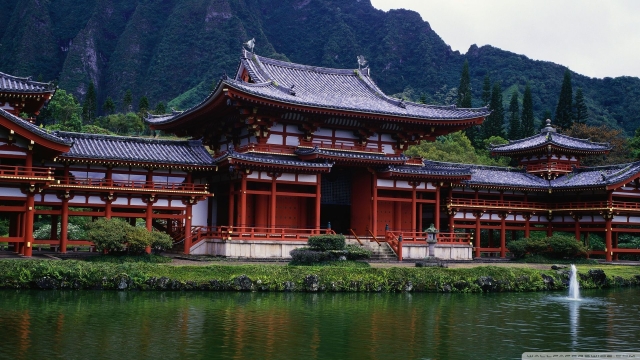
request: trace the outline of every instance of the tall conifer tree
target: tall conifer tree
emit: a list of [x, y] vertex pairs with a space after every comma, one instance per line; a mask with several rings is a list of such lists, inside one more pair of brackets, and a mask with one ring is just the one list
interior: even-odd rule
[[533, 136], [535, 132], [534, 121], [533, 102], [531, 90], [529, 83], [526, 84], [523, 100], [522, 112], [521, 121], [522, 127], [521, 131], [521, 135], [523, 138], [526, 137]]
[[514, 90], [511, 97], [509, 108], [509, 129], [508, 138], [512, 140], [520, 139], [522, 136], [521, 131], [520, 112], [518, 100], [518, 94], [516, 90]]
[[131, 111], [131, 107], [133, 99], [132, 100], [132, 95], [131, 90], [127, 90], [123, 98], [123, 112], [126, 113]]
[[115, 113], [115, 105], [111, 97], [109, 96], [108, 96], [105, 101], [103, 105], [103, 110], [105, 114], [110, 115], [114, 113]]
[[484, 138], [487, 139], [493, 136], [499, 136], [504, 138], [505, 136], [503, 128], [504, 120], [504, 111], [502, 93], [500, 82], [495, 82], [491, 91], [491, 96], [490, 107], [491, 113], [484, 122]]
[[95, 87], [92, 81], [89, 86], [82, 105], [82, 115], [83, 123], [87, 124], [91, 124], [96, 117], [97, 105], [97, 99]]
[[144, 112], [145, 114], [149, 108], [149, 102], [146, 96], [142, 96], [139, 101], [138, 108], [139, 113], [142, 113], [144, 116]]
[[581, 124], [585, 123], [588, 118], [588, 110], [585, 102], [583, 93], [582, 88], [578, 88], [575, 98], [574, 109], [575, 110], [574, 115], [574, 122]]
[[460, 80], [460, 84], [458, 88], [458, 93], [456, 105], [463, 108], [471, 108], [472, 106], [471, 88], [470, 84], [469, 67], [468, 62], [469, 61], [465, 60], [462, 71]]
[[485, 75], [483, 85], [482, 100], [483, 104], [481, 105], [485, 106], [489, 105], [491, 100], [491, 84], [490, 79], [488, 75]]
[[563, 82], [556, 109], [555, 119], [555, 123], [558, 127], [566, 129], [570, 128], [573, 122], [573, 98], [571, 80], [571, 72], [567, 69], [564, 74]]

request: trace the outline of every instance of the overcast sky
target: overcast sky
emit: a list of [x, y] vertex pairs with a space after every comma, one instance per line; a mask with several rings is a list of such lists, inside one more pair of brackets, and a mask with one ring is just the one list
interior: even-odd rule
[[374, 7], [384, 10], [403, 8], [417, 11], [440, 37], [455, 50], [465, 54], [472, 43], [480, 46], [488, 44], [505, 50], [524, 55], [532, 59], [550, 61], [567, 66], [573, 71], [591, 77], [640, 76], [640, 0], [466, 0], [370, 0]]

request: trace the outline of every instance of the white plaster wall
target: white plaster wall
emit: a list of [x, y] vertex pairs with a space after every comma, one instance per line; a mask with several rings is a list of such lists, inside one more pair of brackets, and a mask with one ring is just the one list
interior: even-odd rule
[[200, 201], [192, 207], [192, 226], [207, 226], [208, 205], [207, 201]]
[[[470, 245], [455, 245], [435, 244], [435, 257], [441, 260], [473, 260], [473, 247]], [[403, 244], [403, 259], [422, 260], [426, 258], [428, 254], [428, 245], [416, 244]]]

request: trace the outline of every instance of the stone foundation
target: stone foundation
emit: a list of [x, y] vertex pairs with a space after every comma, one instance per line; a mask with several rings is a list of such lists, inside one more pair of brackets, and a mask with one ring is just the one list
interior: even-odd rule
[[[435, 244], [435, 258], [442, 260], [473, 260], [473, 248], [471, 245]], [[410, 260], [414, 259], [417, 260], [424, 260], [428, 254], [428, 245], [418, 244], [405, 244], [403, 246], [403, 259]]]

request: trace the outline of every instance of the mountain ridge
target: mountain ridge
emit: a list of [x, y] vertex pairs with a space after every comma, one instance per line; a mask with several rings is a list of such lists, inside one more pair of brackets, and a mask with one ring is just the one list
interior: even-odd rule
[[[110, 95], [121, 109], [123, 96], [128, 88], [133, 92], [135, 105], [141, 96], [147, 96], [153, 106], [161, 101], [183, 109], [202, 100], [222, 74], [236, 72], [242, 42], [256, 38], [256, 54], [308, 65], [357, 69], [356, 55], [364, 55], [369, 62], [373, 78], [384, 92], [417, 100], [423, 95], [431, 102], [439, 102], [437, 94], [457, 87], [464, 59], [469, 60], [474, 106], [479, 106], [484, 75], [501, 82], [506, 95], [515, 90], [522, 94], [527, 80], [533, 89], [536, 117], [540, 120], [545, 111], [554, 112], [565, 66], [546, 61], [536, 60], [488, 45], [481, 46], [471, 45], [465, 55], [451, 49], [417, 12], [402, 9], [385, 12], [374, 8], [368, 0], [91, 0], [79, 2], [68, 0], [0, 0], [0, 6], [8, 10], [0, 14], [0, 70], [12, 74], [57, 81], [59, 86], [82, 100], [91, 80], [96, 85], [99, 105]], [[598, 79], [572, 73], [574, 89], [582, 88], [591, 114], [590, 123], [624, 128], [629, 134], [640, 125], [640, 78], [622, 77]]]

